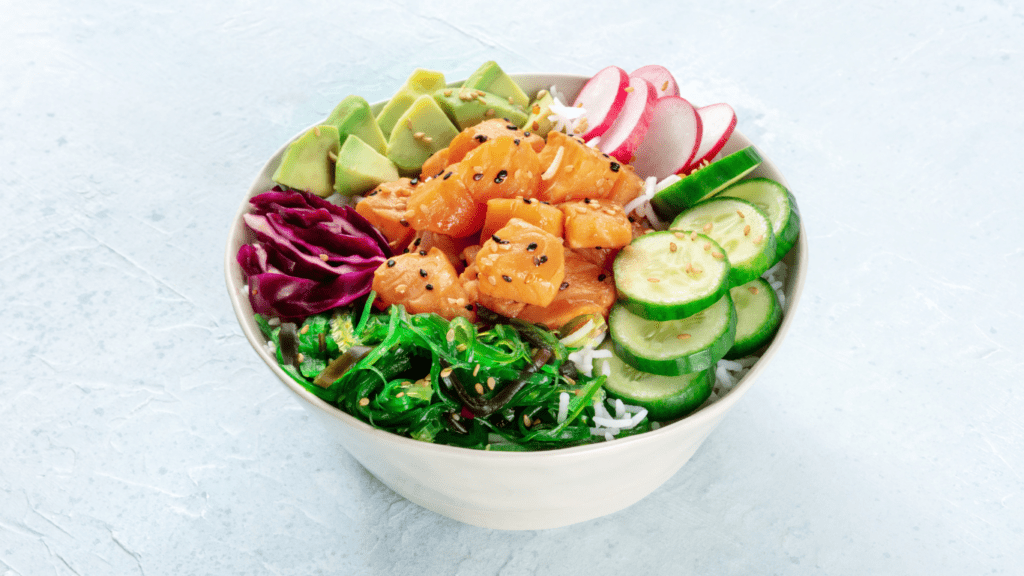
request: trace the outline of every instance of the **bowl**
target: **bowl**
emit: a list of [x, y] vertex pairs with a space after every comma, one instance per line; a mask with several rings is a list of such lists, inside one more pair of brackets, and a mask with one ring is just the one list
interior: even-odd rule
[[[756, 364], [727, 394], [692, 414], [650, 432], [594, 444], [541, 452], [488, 452], [422, 442], [378, 430], [314, 396], [288, 376], [269, 353], [244, 290], [245, 279], [235, 258], [240, 246], [255, 239], [241, 218], [249, 209], [248, 199], [273, 187], [271, 177], [282, 158], [287, 142], [265, 164], [246, 194], [233, 221], [225, 255], [226, 282], [232, 305], [244, 334], [269, 369], [321, 426], [376, 478], [406, 499], [444, 516], [476, 526], [508, 530], [547, 529], [586, 521], [619, 511], [646, 497], [673, 476], [688, 460], [769, 365], [788, 332], [803, 288], [807, 264], [806, 234], [801, 225], [799, 240], [784, 260], [788, 265], [783, 319], [776, 336]], [[512, 75], [529, 95], [554, 84], [567, 99], [572, 99], [588, 78], [574, 75]], [[768, 177], [788, 186], [782, 174], [767, 157], [751, 176]], [[749, 140], [736, 130], [721, 154], [725, 155], [751, 145]]]

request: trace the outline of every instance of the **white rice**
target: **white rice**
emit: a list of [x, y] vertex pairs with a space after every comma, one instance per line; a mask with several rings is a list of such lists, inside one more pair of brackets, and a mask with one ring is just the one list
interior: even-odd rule
[[559, 397], [559, 408], [557, 417], [557, 421], [559, 424], [564, 422], [568, 415], [568, 411], [570, 398], [568, 392], [562, 392]]

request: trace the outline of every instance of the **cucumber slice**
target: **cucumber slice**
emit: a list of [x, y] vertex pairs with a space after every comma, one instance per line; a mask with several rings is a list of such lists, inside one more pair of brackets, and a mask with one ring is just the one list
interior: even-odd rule
[[616, 355], [628, 364], [639, 370], [649, 373], [670, 376], [701, 371], [713, 367], [733, 345], [737, 320], [734, 306], [728, 293], [717, 302], [706, 309], [686, 318], [667, 321], [648, 320], [632, 313], [624, 306], [617, 304], [612, 308], [609, 319], [610, 332]]
[[771, 340], [781, 323], [782, 311], [776, 293], [765, 279], [758, 278], [748, 283], [731, 289], [730, 295], [735, 305], [738, 319], [734, 344], [724, 357], [728, 359], [743, 357], [760, 348]]
[[698, 169], [654, 195], [650, 202], [663, 219], [673, 218], [684, 210], [714, 195], [742, 178], [761, 164], [762, 158], [754, 147], [750, 146]]
[[725, 252], [714, 240], [700, 233], [663, 231], [646, 234], [635, 239], [618, 254], [613, 265], [616, 286], [625, 307], [638, 316], [652, 320], [673, 320], [687, 317], [710, 306], [722, 298], [729, 288], [730, 263], [724, 256]]
[[742, 285], [762, 275], [773, 264], [776, 251], [774, 233], [766, 215], [754, 205], [738, 198], [718, 197], [702, 202], [679, 215], [670, 228], [674, 230], [703, 232], [716, 241], [725, 251], [731, 265], [730, 274], [730, 287]]
[[[648, 410], [648, 418], [653, 421], [664, 421], [676, 419], [690, 413], [706, 401], [713, 389], [715, 382], [714, 368], [676, 376], [661, 376], [640, 371], [626, 363], [616, 356], [595, 360], [595, 374], [609, 373], [604, 388], [610, 397], [622, 400], [623, 403], [642, 407]], [[606, 343], [602, 348], [611, 347]], [[606, 371], [604, 367], [606, 363], [609, 367]]]
[[776, 239], [776, 251], [773, 264], [783, 259], [795, 243], [799, 234], [800, 218], [795, 199], [786, 188], [777, 182], [766, 178], [754, 178], [735, 183], [719, 193], [716, 197], [733, 197], [745, 200], [755, 205], [765, 213], [771, 223]]

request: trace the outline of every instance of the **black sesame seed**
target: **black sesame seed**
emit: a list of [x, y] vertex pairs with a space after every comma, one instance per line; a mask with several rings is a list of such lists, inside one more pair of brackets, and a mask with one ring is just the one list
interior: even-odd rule
[[508, 174], [507, 170], [502, 170], [498, 171], [493, 183], [500, 184], [504, 182]]
[[530, 203], [531, 205], [531, 200], [528, 198], [523, 198], [524, 203], [529, 205]]
[[403, 251], [403, 254], [406, 254], [410, 252], [409, 248], [406, 247]]
[[531, 133], [532, 132], [527, 131], [523, 133], [525, 137], [530, 137]]
[[607, 275], [605, 274], [600, 274], [598, 277], [598, 281], [599, 281], [603, 282], [607, 277]]
[[446, 173], [445, 172], [443, 179], [446, 180], [452, 175], [452, 172], [450, 171]]
[[467, 310], [472, 311], [473, 309], [473, 305], [471, 304], [467, 304], [465, 307]]
[[404, 218], [400, 220], [400, 224], [404, 227], [409, 227], [409, 222]]
[[425, 278], [426, 277], [429, 275], [425, 269], [420, 269], [419, 272], [420, 276]]
[[533, 242], [531, 242], [527, 247], [527, 251], [532, 251], [537, 249], [538, 245], [537, 243]]
[[546, 255], [542, 255], [538, 257], [534, 257], [533, 261], [535, 265], [535, 266], [539, 266], [547, 262], [548, 259]]
[[412, 178], [410, 181], [410, 185], [415, 186], [419, 184], [419, 179], [417, 178]]
[[418, 237], [414, 240], [413, 246], [418, 246], [421, 244], [422, 238]]
[[602, 250], [602, 247], [598, 246], [597, 245], [596, 250]]
[[436, 177], [440, 176], [444, 171], [444, 168], [443, 168], [434, 176]]
[[618, 172], [620, 169], [620, 164], [616, 162], [610, 162], [610, 167], [613, 172]]
[[520, 139], [516, 138], [515, 140], [514, 138], [514, 143], [516, 146], [520, 145]]
[[481, 143], [487, 142], [488, 138], [485, 134], [479, 134], [474, 137], [475, 141], [476, 140]]
[[492, 234], [491, 239], [495, 241], [495, 242], [499, 244], [503, 244], [504, 242], [502, 239], [495, 234]]
[[561, 291], [566, 289], [569, 287], [569, 283], [567, 281], [560, 284], [559, 289]]
[[425, 287], [427, 291], [433, 290], [433, 285], [429, 283], [427, 283]]
[[502, 118], [505, 122], [509, 122], [511, 121], [507, 118]]
[[375, 189], [366, 195], [369, 196], [373, 196], [379, 193], [379, 189]]
[[508, 124], [506, 127], [507, 129], [512, 130], [517, 130], [518, 128], [516, 125], [512, 124]]
[[421, 256], [425, 256], [427, 255], [427, 251], [423, 250], [420, 250], [419, 253]]
[[635, 218], [632, 216], [628, 216], [628, 221], [631, 223], [635, 223]]
[[588, 198], [585, 198], [584, 201], [586, 204], [590, 204], [591, 202], [592, 201]]
[[474, 181], [478, 181], [482, 179], [483, 175], [482, 173], [478, 173], [474, 175], [473, 178]]
[[502, 275], [502, 279], [507, 282], [511, 283], [512, 282], [512, 278], [508, 275]]
[[396, 265], [396, 261], [394, 259], [390, 259], [387, 261], [387, 265], [390, 269], [390, 267], [394, 267]]

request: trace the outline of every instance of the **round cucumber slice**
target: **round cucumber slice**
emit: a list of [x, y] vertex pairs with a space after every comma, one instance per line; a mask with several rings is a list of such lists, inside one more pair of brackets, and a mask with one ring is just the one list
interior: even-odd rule
[[650, 320], [673, 320], [688, 317], [720, 300], [729, 288], [730, 264], [722, 247], [709, 237], [699, 233], [663, 231], [650, 233], [637, 238], [619, 253], [613, 265], [616, 286], [625, 307], [635, 314]]
[[737, 316], [737, 326], [734, 344], [725, 356], [728, 360], [748, 355], [768, 343], [777, 331], [782, 319], [782, 310], [775, 292], [767, 281], [761, 277], [746, 284], [731, 289], [730, 294], [736, 308]]
[[[626, 363], [616, 356], [595, 360], [595, 374], [609, 373], [604, 388], [610, 397], [622, 400], [623, 403], [645, 408], [648, 412], [648, 418], [653, 421], [664, 421], [676, 419], [690, 413], [706, 401], [713, 389], [715, 383], [714, 368], [675, 376], [663, 376], [640, 371]], [[610, 348], [607, 343], [601, 348]]]
[[667, 321], [649, 320], [634, 314], [621, 304], [613, 306], [609, 319], [610, 333], [616, 355], [628, 364], [641, 371], [667, 376], [672, 376], [705, 370], [714, 366], [733, 345], [737, 319], [734, 306], [728, 293], [715, 304], [687, 318]]
[[781, 261], [796, 242], [800, 226], [799, 214], [794, 196], [783, 186], [776, 181], [765, 178], [754, 178], [735, 183], [719, 193], [716, 197], [733, 197], [745, 200], [753, 204], [763, 211], [771, 223], [776, 239], [776, 251], [773, 264]]
[[731, 287], [742, 285], [762, 275], [773, 264], [776, 251], [774, 234], [767, 216], [753, 204], [737, 198], [717, 197], [702, 202], [679, 215], [671, 226], [672, 230], [701, 232], [715, 240], [724, 250], [731, 265], [729, 281]]
[[745, 176], [761, 164], [762, 158], [754, 147], [750, 146], [698, 169], [657, 193], [651, 200], [651, 204], [664, 219], [669, 219], [704, 199], [709, 198]]

